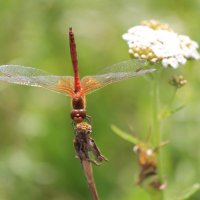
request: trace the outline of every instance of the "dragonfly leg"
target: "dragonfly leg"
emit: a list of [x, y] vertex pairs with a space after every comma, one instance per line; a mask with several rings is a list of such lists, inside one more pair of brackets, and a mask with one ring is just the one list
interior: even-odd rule
[[73, 120], [72, 122], [72, 126], [75, 131], [76, 128], [76, 124]]
[[88, 115], [86, 115], [86, 118], [85, 118], [90, 125], [92, 121], [92, 117]]

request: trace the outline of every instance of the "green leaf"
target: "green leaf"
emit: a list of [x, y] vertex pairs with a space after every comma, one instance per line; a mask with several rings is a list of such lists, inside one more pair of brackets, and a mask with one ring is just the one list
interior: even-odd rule
[[162, 109], [164, 110], [159, 114], [159, 118], [163, 120], [163, 119], [167, 118], [181, 110], [185, 108], [185, 105], [182, 105], [172, 110], [169, 110], [169, 108]]
[[173, 110], [171, 110], [171, 114], [173, 114], [183, 109], [184, 107], [185, 109], [185, 105], [181, 105], [183, 106], [180, 106]]
[[129, 142], [134, 144], [138, 144], [139, 142], [139, 140], [135, 137], [129, 134], [128, 134], [121, 130], [117, 127], [115, 125], [111, 125], [111, 128], [114, 132], [116, 134], [122, 138], [123, 139]]
[[188, 199], [195, 193], [200, 189], [200, 184], [198, 183], [193, 184], [191, 187], [188, 188], [183, 192], [176, 198], [171, 199], [173, 200], [184, 200]]

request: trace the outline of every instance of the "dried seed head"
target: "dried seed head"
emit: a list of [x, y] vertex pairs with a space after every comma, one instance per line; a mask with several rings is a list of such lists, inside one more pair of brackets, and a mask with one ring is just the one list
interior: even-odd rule
[[157, 190], [163, 190], [166, 186], [166, 182], [162, 182], [159, 177], [158, 173], [158, 169], [157, 162], [158, 152], [159, 148], [163, 146], [169, 142], [166, 142], [162, 143], [157, 147], [150, 147], [152, 146], [148, 144], [143, 142], [141, 142], [136, 145], [135, 145], [133, 149], [134, 151], [137, 155], [138, 159], [138, 163], [140, 167], [140, 172], [138, 180], [138, 184], [144, 187], [148, 187], [149, 189], [149, 186]]
[[165, 189], [167, 185], [167, 184], [166, 180], [163, 184], [160, 180], [156, 180], [152, 182], [151, 183], [150, 185], [154, 188], [158, 190], [160, 190], [160, 191]]
[[80, 132], [83, 133], [90, 134], [92, 131], [92, 126], [86, 122], [80, 122], [82, 123], [77, 123], [75, 127], [75, 130], [80, 133]]
[[150, 166], [154, 168], [158, 167], [157, 166], [156, 152], [155, 152], [153, 148], [149, 147], [146, 143], [140, 143], [136, 145], [135, 145], [133, 149], [136, 154], [137, 154], [139, 163], [140, 166], [145, 168]]

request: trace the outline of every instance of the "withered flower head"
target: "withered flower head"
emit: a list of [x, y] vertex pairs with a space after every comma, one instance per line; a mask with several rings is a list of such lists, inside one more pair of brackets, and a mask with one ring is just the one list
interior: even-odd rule
[[81, 122], [81, 123], [76, 124], [75, 128], [77, 132], [81, 133], [85, 133], [90, 134], [92, 131], [92, 126], [89, 124], [85, 122]]
[[150, 166], [154, 168], [156, 168], [157, 163], [156, 154], [154, 150], [155, 149], [150, 148], [147, 144], [143, 143], [138, 143], [140, 144], [135, 145], [134, 149], [133, 149], [136, 154], [138, 155], [139, 165], [143, 167]]
[[[147, 184], [148, 187], [152, 187], [157, 190], [162, 190], [166, 187], [166, 183], [163, 183], [159, 178], [158, 173], [157, 158], [158, 154], [157, 154], [160, 147], [163, 146], [162, 143], [159, 147], [155, 148], [150, 147], [148, 144], [141, 142], [136, 145], [135, 146], [133, 150], [137, 155], [138, 159], [138, 163], [140, 167], [140, 171], [139, 175], [138, 184], [144, 186]], [[165, 143], [163, 143], [164, 144], [165, 146]]]
[[99, 165], [101, 162], [106, 161], [107, 161], [107, 158], [102, 155], [93, 138], [92, 139], [90, 135], [92, 132], [92, 126], [86, 122], [80, 122], [82, 123], [77, 123], [74, 127], [75, 133], [75, 137], [73, 141], [77, 156], [81, 161], [82, 162], [83, 160], [88, 161], [96, 165]]

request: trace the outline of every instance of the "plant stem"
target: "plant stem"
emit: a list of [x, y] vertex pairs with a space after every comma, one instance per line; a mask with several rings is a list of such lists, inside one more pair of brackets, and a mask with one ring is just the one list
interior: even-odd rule
[[177, 87], [173, 88], [173, 90], [171, 98], [168, 105], [169, 109], [171, 108], [172, 104], [174, 101], [175, 97], [177, 93], [177, 88], [175, 88]]
[[[161, 142], [160, 122], [159, 117], [159, 83], [160, 79], [161, 71], [159, 71], [153, 75], [156, 75], [153, 77], [152, 90], [153, 91], [152, 96], [152, 100], [153, 112], [152, 110], [153, 116], [153, 137], [152, 142], [155, 148], [160, 146]], [[163, 177], [162, 176], [162, 166], [161, 157], [161, 153], [159, 150], [157, 153], [158, 166], [157, 166], [159, 178], [162, 182]], [[164, 200], [164, 195], [163, 191], [155, 191], [154, 197], [150, 197], [153, 199], [158, 200]], [[152, 196], [151, 193], [150, 195]]]
[[88, 185], [92, 198], [92, 200], [99, 200], [98, 194], [95, 183], [93, 175], [93, 171], [91, 162], [86, 160], [82, 160], [82, 164], [85, 176], [87, 180]]
[[158, 116], [159, 108], [159, 87], [158, 89], [159, 83], [158, 81], [159, 77], [157, 73], [154, 77], [152, 88], [153, 93], [152, 96], [153, 115], [153, 144], [155, 147], [159, 146], [161, 137], [160, 134], [160, 124]]

